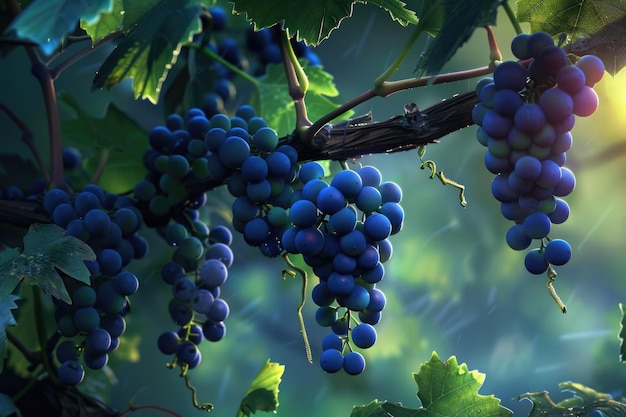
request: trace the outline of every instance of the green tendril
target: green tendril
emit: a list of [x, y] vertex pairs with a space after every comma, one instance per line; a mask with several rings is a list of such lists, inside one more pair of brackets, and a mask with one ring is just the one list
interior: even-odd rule
[[213, 404], [209, 403], [204, 403], [200, 404], [197, 399], [197, 392], [196, 388], [192, 385], [187, 375], [183, 375], [187, 388], [191, 390], [192, 392], [192, 399], [194, 407], [195, 407], [199, 410], [203, 410], [208, 412], [212, 411], [214, 407]]
[[[312, 354], [306, 330], [302, 313], [303, 308], [306, 300], [307, 286], [307, 275], [306, 271], [301, 268], [297, 267], [289, 258], [287, 254], [284, 254], [283, 257], [288, 266], [294, 270], [301, 274], [303, 283], [302, 286], [302, 296], [301, 301], [297, 309], [297, 314], [305, 348], [307, 359], [310, 364], [313, 364]], [[283, 270], [283, 280], [286, 274], [292, 276], [290, 277], [295, 277], [296, 274], [292, 271]]]

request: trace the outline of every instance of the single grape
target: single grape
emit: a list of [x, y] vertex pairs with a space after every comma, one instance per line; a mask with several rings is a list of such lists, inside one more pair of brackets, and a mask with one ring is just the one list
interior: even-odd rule
[[80, 364], [74, 360], [69, 360], [64, 362], [63, 362], [59, 368], [58, 374], [59, 380], [62, 384], [73, 386], [79, 383], [83, 380], [85, 372], [81, 364]]
[[344, 357], [340, 351], [336, 349], [329, 349], [322, 352], [320, 356], [320, 367], [326, 372], [331, 373], [335, 373], [342, 369], [344, 361]]
[[362, 354], [353, 351], [345, 355], [343, 363], [343, 368], [346, 373], [350, 375], [359, 375], [364, 371], [365, 367], [365, 360]]
[[210, 288], [219, 286], [223, 284], [227, 279], [228, 275], [228, 268], [221, 260], [217, 259], [207, 259], [200, 268], [200, 282], [205, 286]]
[[540, 249], [536, 248], [528, 252], [525, 257], [524, 263], [526, 268], [530, 273], [538, 275], [544, 273], [548, 267], [548, 263], [545, 258], [544, 253]]
[[568, 242], [562, 239], [554, 239], [549, 241], [544, 250], [544, 254], [546, 261], [552, 264], [557, 265], [563, 265], [567, 263], [570, 259], [572, 254], [572, 249]]
[[365, 323], [361, 323], [354, 327], [351, 332], [351, 337], [352, 341], [357, 347], [364, 348], [368, 348], [374, 345], [377, 338], [377, 334], [375, 329], [372, 325]]

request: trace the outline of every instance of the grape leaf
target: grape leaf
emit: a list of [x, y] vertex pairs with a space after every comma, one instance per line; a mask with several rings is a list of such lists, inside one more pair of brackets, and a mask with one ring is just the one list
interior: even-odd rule
[[[0, 299], [3, 299], [11, 293], [16, 287], [20, 281], [19, 277], [6, 276], [0, 279]], [[20, 255], [19, 249], [4, 247], [0, 253], [0, 272], [4, 266], [9, 264], [12, 260]]]
[[95, 170], [100, 161], [101, 154], [105, 152], [108, 156], [105, 169], [101, 177], [99, 184], [110, 192], [124, 192], [131, 188], [134, 184], [145, 176], [145, 169], [141, 163], [144, 150], [147, 146], [147, 134], [136, 122], [114, 104], [110, 103], [103, 118], [95, 118], [85, 112], [72, 96], [62, 92], [59, 96], [59, 102], [67, 106], [76, 113], [78, 118], [61, 120], [61, 129], [63, 138], [67, 143], [78, 144], [97, 151], [97, 155], [89, 159], [87, 163], [89, 169]]
[[428, 43], [425, 51], [420, 52], [420, 59], [414, 72], [421, 76], [423, 72], [430, 75], [440, 73], [441, 69], [451, 58], [460, 46], [468, 40], [476, 28], [496, 24], [497, 8], [501, 1], [495, 0], [460, 1], [456, 0], [444, 0], [423, 2], [421, 12], [419, 13], [420, 21], [417, 28], [430, 34], [436, 33], [433, 41]]
[[236, 417], [253, 415], [257, 410], [266, 411], [275, 411], [279, 405], [278, 400], [278, 389], [285, 367], [268, 359], [260, 371], [251, 384], [241, 403], [240, 408]]
[[[251, 100], [258, 114], [263, 117], [269, 126], [276, 130], [280, 137], [292, 132], [296, 124], [296, 119], [293, 99], [289, 96], [287, 81], [282, 65], [269, 65], [265, 76], [261, 79]], [[314, 121], [338, 107], [340, 105], [331, 101], [328, 97], [336, 97], [339, 93], [333, 82], [333, 77], [318, 66], [306, 66], [304, 60], [301, 63], [309, 81], [309, 87], [305, 99], [309, 119]], [[350, 110], [336, 120], [345, 120], [354, 113]]]
[[317, 45], [329, 37], [332, 30], [338, 28], [342, 20], [352, 15], [354, 3], [371, 3], [387, 10], [393, 19], [404, 25], [418, 23], [414, 12], [405, 8], [405, 3], [399, 0], [374, 0], [370, 1], [362, 0], [321, 0], [317, 1], [303, 0], [292, 0], [288, 2], [281, 0], [229, 0], [234, 6], [234, 14], [246, 13], [248, 19], [254, 23], [255, 29], [270, 27], [277, 23], [284, 21], [283, 26], [292, 34], [296, 34], [298, 40], [304, 39], [307, 44]]
[[570, 391], [574, 393], [574, 397], [560, 401], [558, 404], [554, 402], [546, 391], [527, 393], [519, 395], [518, 400], [525, 399], [532, 401], [532, 408], [528, 417], [543, 417], [547, 416], [564, 417], [577, 417], [588, 413], [594, 410], [598, 410], [608, 417], [621, 417], [626, 415], [626, 404], [620, 402], [612, 399], [610, 395], [598, 392], [581, 384], [569, 382], [564, 382], [559, 384], [559, 388], [564, 391]]
[[362, 406], [354, 406], [350, 417], [389, 417], [390, 415], [394, 417], [410, 417], [416, 410], [405, 408], [401, 404], [397, 404], [386, 402], [379, 402], [378, 400], [374, 400], [367, 404]]
[[[112, 0], [112, 6], [109, 10], [101, 11], [99, 18], [94, 21], [88, 21], [81, 18], [80, 27], [91, 37], [94, 42], [113, 32], [123, 29], [123, 25], [127, 12], [125, 9], [124, 0]], [[156, 0], [149, 0], [151, 4]], [[139, 0], [134, 3], [141, 3]]]
[[437, 417], [441, 416], [458, 417], [470, 415], [495, 416], [510, 416], [513, 412], [500, 405], [500, 400], [491, 395], [487, 396], [477, 394], [484, 381], [485, 375], [475, 370], [469, 371], [466, 364], [458, 364], [455, 356], [450, 357], [446, 362], [441, 361], [436, 352], [433, 352], [431, 359], [422, 364], [418, 372], [412, 375], [418, 386], [417, 394], [422, 406], [418, 409], [410, 410], [396, 404], [386, 403], [381, 404], [383, 409], [393, 415], [416, 417]]
[[83, 18], [87, 21], [96, 21], [101, 10], [110, 10], [112, 6], [112, 0], [95, 0], [87, 2], [70, 0], [36, 0], [23, 10], [8, 27], [6, 32], [14, 32], [18, 37], [31, 40], [39, 44], [42, 51], [47, 55], [52, 54], [61, 44], [65, 36], [74, 30], [78, 21]]
[[20, 411], [9, 396], [0, 392], [0, 417], [12, 417], [10, 416], [23, 417]]
[[171, 66], [175, 64], [183, 43], [191, 40], [194, 34], [202, 28], [199, 17], [200, 7], [192, 0], [160, 0], [127, 31], [124, 37], [113, 51], [106, 59], [98, 71], [93, 81], [92, 89], [111, 88], [127, 78], [133, 78], [133, 90], [135, 98], [147, 99], [154, 104], [158, 103], [159, 94], [163, 83]]
[[[38, 285], [44, 292], [71, 305], [71, 300], [57, 269], [69, 276], [90, 285], [89, 271], [82, 260], [94, 260], [96, 256], [92, 249], [85, 243], [74, 237], [64, 235], [65, 230], [53, 224], [33, 224], [24, 238], [24, 250], [19, 256], [13, 257], [10, 261], [0, 265], [0, 280], [5, 280], [13, 282], [28, 279], [31, 284]], [[9, 293], [0, 293], [0, 299], [4, 299], [8, 294]]]
[[517, 19], [521, 22], [530, 22], [531, 32], [544, 31], [554, 36], [565, 33], [570, 44], [567, 48], [576, 55], [593, 54], [602, 59], [609, 73], [613, 75], [626, 65], [626, 48], [623, 41], [626, 30], [625, 26], [626, 12], [626, 0], [588, 0], [584, 1], [574, 0], [517, 0]]
[[7, 343], [6, 326], [16, 326], [17, 323], [10, 309], [17, 309], [18, 307], [14, 301], [20, 298], [13, 294], [9, 294], [0, 301], [0, 371], [2, 373], [7, 350]]

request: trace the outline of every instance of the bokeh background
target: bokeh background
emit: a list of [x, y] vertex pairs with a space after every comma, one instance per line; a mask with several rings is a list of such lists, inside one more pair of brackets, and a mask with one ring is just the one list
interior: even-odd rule
[[[577, 176], [577, 189], [567, 198], [572, 214], [565, 224], [554, 227], [551, 236], [565, 238], [573, 245], [573, 260], [559, 268], [555, 286], [569, 310], [564, 316], [547, 293], [545, 276], [532, 276], [523, 269], [523, 253], [510, 250], [503, 239], [510, 222], [500, 216], [499, 206], [489, 193], [492, 176], [483, 166], [484, 149], [475, 141], [475, 125], [443, 138], [439, 144], [428, 146], [426, 157], [435, 160], [440, 171], [466, 186], [467, 209], [459, 206], [457, 190], [428, 178], [415, 151], [362, 157], [356, 163], [376, 165], [387, 179], [402, 185], [406, 218], [403, 232], [393, 237], [394, 256], [386, 265], [386, 276], [379, 286], [388, 297], [375, 346], [364, 353], [368, 364], [363, 375], [326, 374], [316, 365], [307, 364], [295, 310], [300, 300], [300, 279], [282, 280], [283, 260], [265, 258], [235, 234], [236, 261], [221, 292], [232, 308], [224, 341], [202, 344], [203, 363], [190, 373], [200, 401], [214, 403], [216, 416], [234, 416], [246, 389], [267, 358], [287, 366], [280, 387], [279, 416], [349, 416], [352, 406], [378, 399], [418, 406], [412, 373], [436, 351], [443, 360], [455, 354], [459, 362], [487, 374], [480, 394], [494, 394], [517, 415], [527, 415], [531, 403], [516, 400], [521, 393], [546, 390], [557, 400], [568, 395], [558, 391], [558, 382], [575, 381], [620, 397], [626, 387], [626, 365], [619, 363], [620, 302], [626, 302], [626, 259], [624, 202], [626, 109], [626, 72], [612, 78], [607, 75], [596, 87], [602, 103], [594, 116], [576, 121], [573, 148], [569, 151], [567, 164]], [[172, 251], [153, 231], [147, 231], [151, 254], [129, 268], [141, 278], [141, 292], [135, 296], [121, 355], [110, 360], [110, 373], [100, 373], [85, 383], [84, 389], [101, 396], [118, 409], [125, 409], [128, 403], [160, 405], [187, 417], [200, 414], [191, 404], [191, 394], [177, 372], [164, 367], [168, 359], [156, 350], [156, 339], [161, 332], [175, 329], [166, 311], [171, 289], [160, 280], [159, 270]], [[315, 50], [346, 100], [370, 88], [376, 78], [399, 53], [411, 30], [395, 24], [384, 11], [372, 6], [355, 5], [354, 14]], [[57, 79], [57, 90], [69, 92], [93, 117], [101, 117], [111, 101], [133, 116], [146, 130], [163, 121], [163, 107], [132, 100], [129, 80], [109, 91], [90, 92], [91, 80], [106, 51], [101, 51], [80, 62]], [[28, 123], [41, 150], [46, 155], [46, 119], [40, 91], [30, 73], [26, 55], [17, 50], [0, 63], [0, 100]], [[422, 109], [454, 94], [473, 90], [476, 79], [402, 92], [383, 99], [378, 97], [354, 109], [357, 115], [371, 111], [376, 121], [401, 113], [405, 103], [416, 102]], [[487, 65], [489, 53], [484, 29], [479, 29], [443, 70], [453, 71]], [[0, 113], [0, 146], [2, 152], [31, 157], [16, 128]], [[209, 224], [225, 223], [231, 199], [223, 189], [209, 192], [210, 207], [202, 213]], [[317, 327], [314, 318], [315, 306], [309, 301], [303, 310], [315, 361], [319, 358], [321, 340], [328, 330]], [[506, 60], [512, 58], [508, 46], [514, 32], [501, 11], [495, 31]], [[410, 77], [425, 41], [420, 41], [394, 79]], [[153, 411], [138, 411], [137, 415], [155, 415]], [[317, 278], [310, 276], [309, 292]]]

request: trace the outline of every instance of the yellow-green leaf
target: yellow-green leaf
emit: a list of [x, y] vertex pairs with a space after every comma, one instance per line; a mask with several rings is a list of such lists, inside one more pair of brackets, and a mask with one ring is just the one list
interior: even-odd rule
[[241, 403], [237, 416], [248, 416], [255, 413], [257, 410], [264, 411], [275, 411], [278, 406], [278, 389], [285, 367], [279, 363], [271, 362], [268, 359], [256, 377], [251, 384]]
[[147, 99], [153, 103], [157, 103], [162, 85], [166, 78], [170, 68], [175, 64], [183, 43], [191, 41], [194, 34], [202, 28], [199, 17], [200, 7], [193, 0], [161, 0], [136, 22], [124, 36], [122, 40], [104, 62], [94, 78], [92, 88], [97, 89], [105, 87], [110, 88], [128, 78], [133, 78], [133, 92], [135, 98]]

